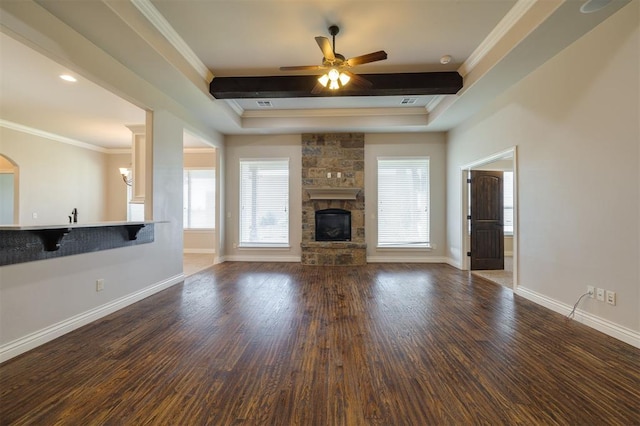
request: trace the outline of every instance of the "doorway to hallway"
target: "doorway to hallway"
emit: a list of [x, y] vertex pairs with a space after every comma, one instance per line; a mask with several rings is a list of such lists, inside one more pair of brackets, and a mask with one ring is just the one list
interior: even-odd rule
[[[473, 274], [515, 290], [517, 285], [518, 247], [517, 222], [516, 147], [509, 149], [475, 161], [462, 167], [463, 203], [463, 236], [462, 246], [467, 255], [463, 260], [463, 269], [470, 270]], [[475, 175], [476, 183], [472, 184], [472, 175]]]
[[183, 202], [183, 271], [186, 277], [192, 275], [215, 264], [218, 251], [218, 243], [217, 232], [219, 221], [219, 195], [218, 160], [217, 149], [198, 136], [185, 130], [183, 136], [183, 172], [182, 176]]

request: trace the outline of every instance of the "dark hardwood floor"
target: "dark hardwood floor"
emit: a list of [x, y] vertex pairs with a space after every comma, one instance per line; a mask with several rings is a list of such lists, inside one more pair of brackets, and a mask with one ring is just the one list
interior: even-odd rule
[[184, 282], [0, 365], [1, 424], [68, 425], [114, 424], [223, 425], [303, 425], [550, 424], [640, 424], [640, 350], [520, 298], [507, 289], [445, 265], [373, 264], [362, 267], [312, 267], [281, 263], [224, 263], [190, 277]]

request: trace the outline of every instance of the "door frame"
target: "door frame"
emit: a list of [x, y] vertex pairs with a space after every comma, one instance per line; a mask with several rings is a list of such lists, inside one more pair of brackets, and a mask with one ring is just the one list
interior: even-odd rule
[[467, 180], [470, 176], [470, 171], [475, 168], [503, 159], [511, 157], [513, 169], [513, 201], [514, 205], [513, 216], [513, 288], [514, 292], [519, 284], [518, 262], [519, 252], [519, 211], [518, 194], [517, 145], [513, 147], [476, 160], [461, 166], [460, 170], [461, 172], [461, 222], [460, 226], [461, 234], [460, 248], [462, 246], [461, 261], [462, 270], [470, 270], [470, 260], [466, 253], [470, 250], [470, 236], [468, 232], [468, 225], [469, 193]]
[[[204, 137], [189, 129], [183, 128], [183, 150], [182, 148], [183, 158], [180, 178], [182, 182], [183, 170], [196, 167], [185, 167], [184, 162], [184, 155], [189, 153], [208, 154], [215, 156], [215, 220], [213, 236], [213, 254], [206, 250], [203, 252], [214, 255], [213, 265], [220, 263], [224, 261], [221, 253], [222, 226], [224, 225], [224, 219], [221, 215], [224, 210], [221, 207], [221, 191], [222, 187], [221, 182], [221, 159], [219, 147]], [[196, 140], [197, 149], [191, 146]], [[181, 222], [182, 233], [186, 232]], [[182, 251], [185, 252], [183, 239]], [[182, 193], [182, 184], [180, 185]], [[185, 194], [182, 194], [183, 199]]]

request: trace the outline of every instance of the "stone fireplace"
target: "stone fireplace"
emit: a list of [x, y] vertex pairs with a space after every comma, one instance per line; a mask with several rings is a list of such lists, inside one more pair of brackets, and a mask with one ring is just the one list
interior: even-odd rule
[[[366, 250], [364, 220], [364, 133], [329, 133], [327, 134], [302, 134], [302, 241], [301, 245], [302, 263], [306, 265], [366, 265]], [[336, 225], [345, 223], [345, 215], [349, 217], [349, 232], [340, 232], [333, 238], [321, 230], [320, 241], [317, 240], [317, 212], [335, 216], [329, 219], [330, 234], [336, 234]], [[340, 220], [335, 215], [339, 212], [345, 212]]]

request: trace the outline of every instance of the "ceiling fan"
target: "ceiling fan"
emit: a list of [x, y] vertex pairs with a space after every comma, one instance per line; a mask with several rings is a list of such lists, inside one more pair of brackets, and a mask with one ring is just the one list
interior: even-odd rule
[[335, 25], [331, 25], [328, 30], [333, 39], [332, 44], [327, 37], [321, 36], [314, 37], [323, 54], [322, 65], [294, 66], [287, 66], [279, 68], [282, 71], [298, 71], [321, 70], [329, 70], [318, 79], [318, 82], [312, 90], [311, 94], [317, 94], [327, 87], [331, 90], [339, 89], [349, 83], [362, 89], [367, 89], [373, 86], [371, 82], [349, 71], [348, 69], [360, 65], [387, 59], [387, 53], [383, 50], [347, 59], [342, 55], [335, 52], [335, 37], [339, 32], [339, 27]]

